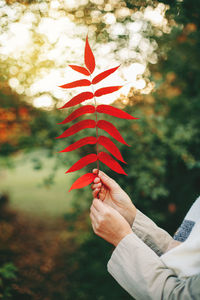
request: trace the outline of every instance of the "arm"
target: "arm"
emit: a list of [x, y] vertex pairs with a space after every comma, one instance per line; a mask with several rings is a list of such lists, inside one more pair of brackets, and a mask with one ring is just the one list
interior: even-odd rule
[[181, 243], [177, 241], [176, 241], [164, 230], [159, 227], [149, 218], [137, 209], [136, 215], [133, 222], [132, 227], [133, 232], [158, 255], [160, 256], [161, 255], [179, 244]]
[[120, 242], [114, 251], [110, 260], [108, 263], [108, 271], [129, 294], [138, 300], [146, 300], [150, 299], [155, 300], [189, 300], [200, 299], [200, 274], [196, 276], [191, 277], [186, 280], [181, 280], [174, 274], [172, 270], [166, 268], [157, 255], [142, 241], [132, 233], [125, 236]]
[[129, 224], [136, 235], [140, 238], [160, 256], [165, 252], [171, 248], [177, 245], [177, 242], [165, 231], [160, 228], [151, 220], [146, 216], [136, 209], [130, 198], [121, 188], [115, 181], [103, 172], [96, 169], [93, 169], [94, 175], [98, 172], [98, 177], [96, 177], [92, 186], [93, 194], [94, 198], [98, 196], [105, 203], [112, 207], [120, 213], [126, 220]]
[[200, 275], [197, 277], [192, 277], [186, 280], [179, 279], [174, 272], [166, 267], [158, 256], [139, 238], [133, 233], [129, 224], [120, 214], [120, 213], [105, 203], [95, 198], [91, 207], [91, 211], [90, 215], [94, 232], [101, 237], [112, 244], [116, 247], [108, 264], [108, 270], [111, 274], [126, 291], [137, 300], [189, 300], [200, 299], [200, 287], [199, 283]]

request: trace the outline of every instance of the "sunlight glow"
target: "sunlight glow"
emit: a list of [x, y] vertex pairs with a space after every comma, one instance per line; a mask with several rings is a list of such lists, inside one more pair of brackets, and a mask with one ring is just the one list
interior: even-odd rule
[[157, 7], [155, 9], [149, 6], [145, 9], [144, 16], [145, 19], [149, 20], [152, 24], [157, 25], [162, 25], [164, 21], [164, 15], [166, 10], [166, 6], [162, 3], [159, 3]]
[[44, 107], [48, 107], [52, 106], [53, 102], [52, 103], [52, 98], [48, 95], [43, 95], [39, 97], [34, 99], [33, 103], [35, 107], [40, 108]]
[[18, 59], [21, 55], [22, 51], [30, 44], [31, 40], [31, 34], [28, 27], [24, 24], [18, 23], [11, 23], [9, 27], [9, 31], [0, 35], [0, 43], [1, 45], [0, 49], [0, 53], [5, 55], [8, 56], [12, 55], [15, 59]]
[[[66, 67], [69, 63], [84, 66], [84, 53], [85, 37], [89, 33], [90, 42], [97, 64], [93, 76], [105, 70], [116, 66], [121, 63], [121, 67], [113, 74], [94, 87], [96, 89], [104, 86], [124, 85], [119, 91], [99, 98], [98, 102], [110, 104], [122, 94], [127, 96], [131, 87], [147, 93], [151, 91], [151, 85], [146, 83], [144, 70], [148, 69], [148, 63], [157, 63], [157, 56], [156, 52], [157, 44], [155, 40], [146, 38], [149, 26], [149, 22], [165, 32], [169, 31], [165, 14], [167, 6], [161, 3], [154, 7], [148, 6], [143, 10], [134, 11], [124, 6], [120, 6], [118, 0], [111, 0], [107, 1], [103, 0], [50, 0], [49, 2], [33, 3], [27, 6], [19, 2], [15, 2], [8, 5], [4, 0], [0, 0], [0, 59], [8, 65], [8, 82], [11, 88], [19, 94], [23, 94], [28, 100], [33, 99], [33, 105], [37, 107], [51, 107], [55, 97], [61, 104], [69, 100], [72, 96], [91, 87], [81, 88], [68, 91], [57, 86], [86, 77]], [[109, 41], [105, 43], [94, 42], [98, 23], [104, 23], [105, 29], [99, 34], [100, 40], [104, 40], [104, 32], [109, 36]], [[75, 22], [75, 18], [84, 18], [86, 14], [82, 7], [90, 2], [94, 4], [94, 8], [90, 13], [88, 22]], [[127, 36], [121, 40], [120, 36]]]

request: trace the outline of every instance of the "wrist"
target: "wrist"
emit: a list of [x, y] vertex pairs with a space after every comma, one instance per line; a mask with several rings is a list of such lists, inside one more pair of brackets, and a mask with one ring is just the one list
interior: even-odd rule
[[120, 233], [117, 238], [113, 241], [113, 244], [116, 248], [118, 244], [128, 235], [132, 233], [133, 233], [131, 229], [131, 228], [128, 229]]
[[131, 205], [127, 208], [126, 215], [126, 219], [130, 226], [132, 227], [133, 223], [135, 219], [137, 209], [136, 208], [133, 204]]

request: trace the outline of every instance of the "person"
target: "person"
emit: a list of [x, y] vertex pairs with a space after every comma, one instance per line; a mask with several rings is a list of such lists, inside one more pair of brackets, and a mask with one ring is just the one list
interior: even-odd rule
[[174, 239], [165, 231], [157, 226], [155, 223], [136, 208], [127, 194], [121, 188], [117, 183], [103, 172], [96, 169], [92, 171], [98, 175], [95, 179], [92, 188], [94, 198], [90, 210], [90, 216], [93, 229], [96, 234], [115, 246], [115, 248], [108, 263], [108, 271], [116, 280], [133, 298], [141, 300], [151, 299], [156, 300], [175, 300], [179, 299], [184, 300], [195, 299], [200, 299], [200, 273], [195, 274], [183, 279], [178, 277], [174, 270], [166, 266], [160, 257], [166, 253], [180, 246], [182, 242], [181, 237], [189, 235], [192, 230], [192, 226], [188, 229], [187, 234], [183, 234], [183, 230], [184, 226], [181, 226], [176, 234]]
[[182, 223], [181, 227], [175, 235], [174, 238], [182, 242], [180, 245], [171, 249], [162, 255], [161, 254], [161, 259], [164, 264], [169, 268], [173, 270], [179, 278], [187, 278], [193, 275], [200, 273], [200, 217], [199, 219], [200, 213], [200, 198], [199, 196], [188, 212]]

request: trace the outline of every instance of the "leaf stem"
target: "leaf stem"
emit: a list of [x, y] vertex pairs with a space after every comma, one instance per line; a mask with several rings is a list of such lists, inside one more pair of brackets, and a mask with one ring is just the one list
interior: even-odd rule
[[[98, 119], [98, 114], [96, 110], [97, 104], [96, 98], [95, 96], [93, 97], [95, 106], [95, 111], [96, 123], [97, 125]], [[97, 155], [98, 157], [99, 150], [98, 145], [98, 141], [96, 144], [96, 149]], [[97, 168], [98, 172], [97, 170], [97, 174], [98, 176], [99, 168], [99, 161], [97, 158]], [[98, 128], [96, 125], [96, 137], [98, 140]], [[94, 85], [92, 84], [91, 85], [93, 93], [94, 94], [95, 94]], [[90, 73], [90, 78], [92, 83], [92, 81], [92, 77]]]

